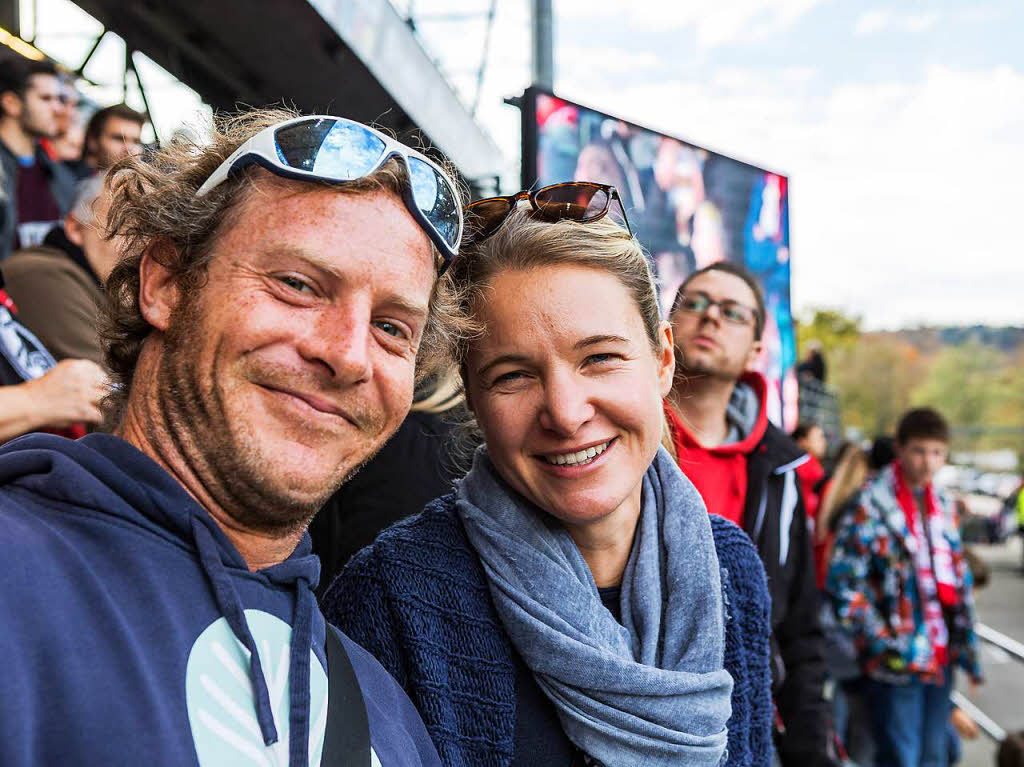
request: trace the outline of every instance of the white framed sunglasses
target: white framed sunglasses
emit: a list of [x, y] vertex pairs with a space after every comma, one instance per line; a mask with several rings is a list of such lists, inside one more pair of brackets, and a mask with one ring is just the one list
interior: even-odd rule
[[363, 124], [344, 118], [325, 115], [315, 115], [296, 118], [268, 127], [246, 141], [221, 164], [197, 190], [196, 197], [202, 197], [246, 167], [255, 164], [279, 176], [299, 180], [313, 180], [341, 184], [371, 175], [392, 157], [399, 157], [405, 166], [409, 181], [402, 198], [409, 212], [437, 247], [443, 259], [439, 274], [443, 273], [457, 254], [463, 231], [463, 213], [457, 186], [444, 170], [423, 154]]

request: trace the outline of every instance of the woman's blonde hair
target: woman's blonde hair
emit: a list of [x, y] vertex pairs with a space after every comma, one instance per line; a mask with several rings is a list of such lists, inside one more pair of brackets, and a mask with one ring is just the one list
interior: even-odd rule
[[[546, 266], [571, 265], [595, 269], [615, 277], [628, 291], [640, 315], [652, 350], [657, 354], [661, 351], [659, 329], [662, 321], [658, 304], [656, 283], [646, 254], [637, 239], [610, 218], [584, 223], [567, 220], [549, 222], [535, 218], [527, 207], [519, 206], [495, 233], [481, 242], [464, 245], [462, 252], [449, 271], [457, 306], [456, 323], [466, 331], [452, 339], [448, 349], [452, 369], [459, 370], [465, 387], [465, 362], [473, 342], [484, 330], [477, 314], [479, 307], [487, 303], [488, 291], [496, 276], [504, 272], [526, 270]], [[674, 444], [667, 424], [663, 421], [663, 444], [675, 456]]]
[[822, 498], [817, 517], [818, 521], [815, 537], [819, 542], [823, 541], [828, 532], [834, 531], [838, 525], [841, 512], [853, 501], [857, 493], [864, 484], [868, 476], [869, 467], [866, 453], [855, 445], [850, 445], [842, 454], [837, 462], [831, 483]]

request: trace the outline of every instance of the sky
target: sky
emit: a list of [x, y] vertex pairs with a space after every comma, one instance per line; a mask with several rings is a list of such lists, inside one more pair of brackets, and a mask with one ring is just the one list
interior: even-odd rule
[[[1024, 182], [1024, 48], [1018, 42], [1024, 23], [1024, 3], [1014, 0], [872, 2], [862, 0], [552, 0], [555, 14], [555, 92], [574, 101], [788, 175], [791, 181], [792, 298], [797, 315], [824, 306], [860, 315], [867, 328], [913, 327], [922, 324], [1024, 324], [1024, 254], [1018, 234], [1024, 222], [1017, 190]], [[518, 110], [502, 102], [530, 84], [529, 0], [499, 0], [496, 7], [477, 117], [503, 151], [506, 193], [518, 185], [520, 131]], [[421, 40], [468, 106], [474, 101], [490, 0], [391, 0], [398, 13], [412, 12]], [[40, 48], [67, 61], [81, 61], [99, 26], [65, 0], [21, 0], [25, 18], [35, 5]], [[195, 125], [205, 118], [198, 98], [143, 56], [136, 59], [151, 100], [158, 134], [166, 139], [186, 114]], [[124, 59], [119, 39], [106, 40], [86, 73], [98, 82], [91, 93], [101, 104], [120, 99], [120, 80], [110, 76]], [[139, 102], [133, 86], [129, 88], [129, 103]]]
[[[1021, 2], [841, 2], [837, 0], [613, 0], [555, 0], [555, 92], [569, 99], [791, 176], [792, 295], [797, 313], [828, 306], [860, 315], [868, 328], [912, 327], [921, 324], [1024, 324], [1024, 254], [1019, 235], [1024, 221], [1018, 189], [1024, 182], [1024, 48], [1018, 44], [1024, 9]], [[515, 108], [502, 105], [502, 97], [520, 93], [529, 82], [529, 0], [501, 0], [497, 8], [478, 116], [506, 154], [512, 174], [518, 171], [519, 117]], [[481, 52], [488, 0], [416, 0], [411, 6], [423, 41], [471, 104]], [[400, 13], [408, 9], [411, 0], [393, 0]]]

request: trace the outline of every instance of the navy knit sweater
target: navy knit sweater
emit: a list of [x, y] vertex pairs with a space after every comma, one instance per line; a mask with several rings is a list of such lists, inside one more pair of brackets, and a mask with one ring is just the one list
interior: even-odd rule
[[[329, 588], [322, 607], [327, 618], [372, 654], [398, 680], [418, 709], [446, 767], [508, 767], [514, 761], [516, 710], [516, 656], [493, 605], [484, 572], [455, 511], [454, 494], [433, 501], [422, 512], [385, 530], [372, 545], [357, 554]], [[738, 526], [712, 515], [712, 531], [721, 567], [726, 609], [725, 669], [733, 676], [732, 713], [729, 723], [727, 767], [766, 767], [770, 764], [772, 710], [769, 663], [770, 605], [763, 567], [749, 538]]]

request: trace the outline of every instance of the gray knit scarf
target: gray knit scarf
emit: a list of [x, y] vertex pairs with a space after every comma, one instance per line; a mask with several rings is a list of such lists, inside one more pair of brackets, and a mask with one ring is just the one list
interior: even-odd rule
[[622, 625], [603, 607], [592, 574], [569, 534], [556, 519], [525, 500], [502, 481], [483, 447], [476, 454], [472, 470], [458, 485], [457, 508], [471, 543], [482, 561], [496, 608], [511, 641], [554, 704], [566, 735], [590, 758], [607, 767], [716, 766], [724, 759], [732, 680], [724, 666], [724, 612], [718, 560], [707, 513], [699, 494], [662, 447], [643, 478], [642, 509], [621, 587]]

